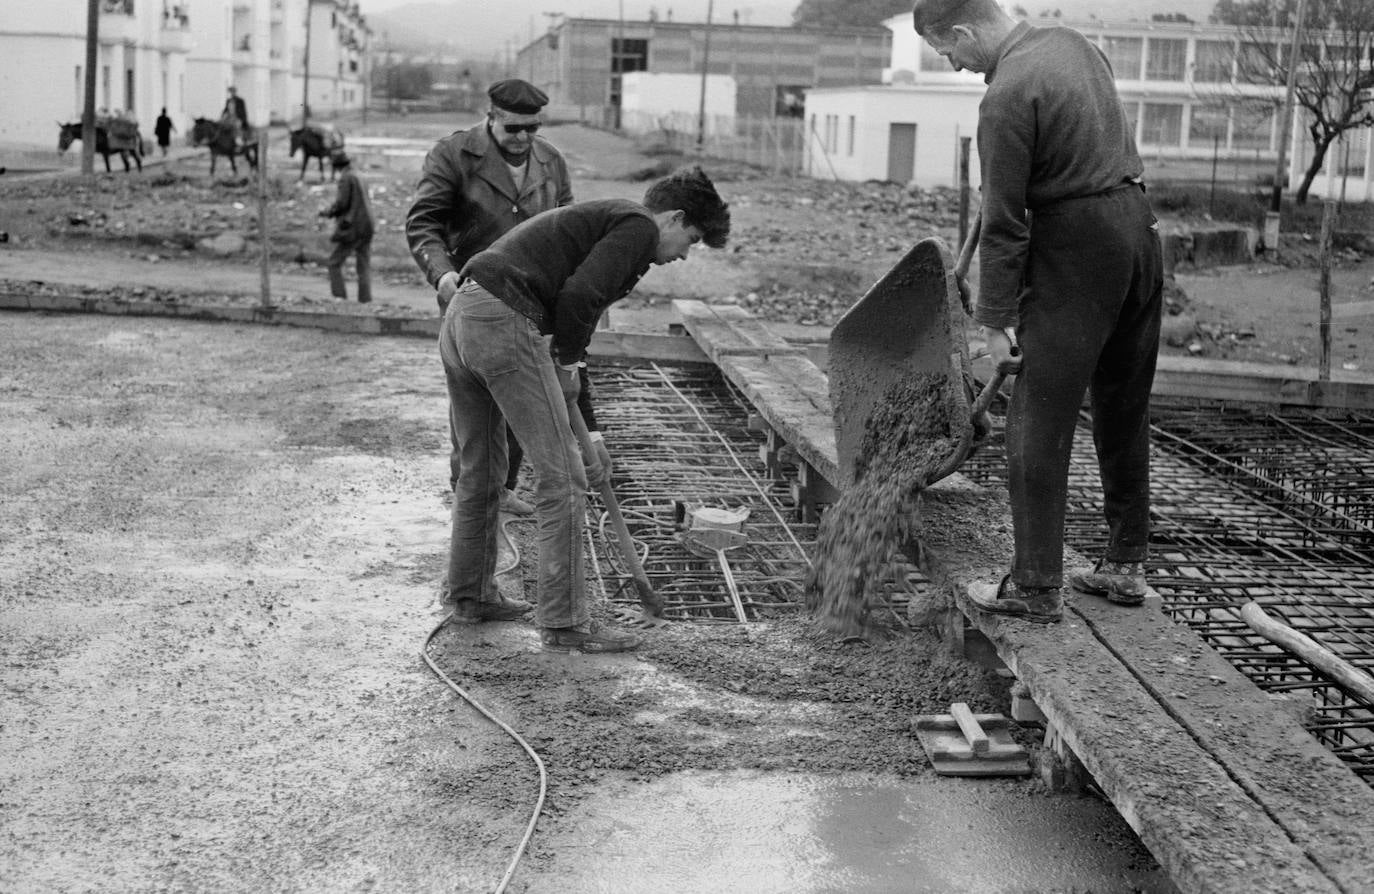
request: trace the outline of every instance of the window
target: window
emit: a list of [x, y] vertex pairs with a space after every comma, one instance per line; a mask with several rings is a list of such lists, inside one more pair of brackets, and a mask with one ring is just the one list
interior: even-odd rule
[[1176, 104], [1144, 103], [1144, 116], [1140, 143], [1157, 146], [1180, 146], [1181, 142], [1182, 105]]
[[1124, 80], [1138, 80], [1140, 76], [1143, 43], [1141, 38], [1103, 36], [1102, 47], [1107, 56], [1115, 77]]
[[850, 115], [848, 118], [847, 143], [847, 155], [852, 157], [854, 154], [855, 146], [856, 116]]
[[1194, 105], [1190, 117], [1188, 144], [1196, 148], [1211, 148], [1218, 143], [1223, 147], [1227, 146], [1228, 114], [1227, 106], [1212, 106]]
[[1232, 43], [1219, 41], [1197, 41], [1193, 78], [1194, 82], [1211, 83], [1225, 83], [1231, 80], [1232, 66], [1234, 51]]
[[1237, 108], [1235, 115], [1232, 142], [1234, 148], [1241, 149], [1270, 150], [1273, 145], [1273, 137], [1275, 108]]
[[1182, 81], [1184, 78], [1187, 42], [1184, 40], [1151, 38], [1148, 44], [1148, 54], [1146, 62], [1146, 80]]
[[75, 67], [75, 73], [74, 108], [78, 110], [84, 110], [84, 92], [83, 69], [79, 65]]
[[647, 39], [611, 38], [611, 73], [617, 73], [648, 70], [647, 62], [649, 43]]

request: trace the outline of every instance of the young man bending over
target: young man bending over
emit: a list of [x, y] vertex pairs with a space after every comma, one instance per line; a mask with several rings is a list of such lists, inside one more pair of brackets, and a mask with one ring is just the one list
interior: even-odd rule
[[515, 619], [531, 608], [528, 602], [502, 599], [495, 580], [499, 500], [508, 470], [506, 426], [512, 427], [535, 471], [539, 564], [536, 621], [544, 648], [555, 651], [618, 652], [636, 648], [639, 636], [592, 620], [586, 594], [582, 532], [585, 491], [606, 472], [594, 457], [581, 457], [567, 415], [579, 392], [578, 368], [602, 311], [629, 292], [650, 266], [686, 258], [693, 244], [724, 247], [731, 227], [728, 208], [700, 167], [664, 178], [649, 189], [642, 204], [620, 199], [595, 200], [548, 211], [517, 226], [467, 262], [459, 273], [462, 281], [446, 310], [440, 334], [440, 351], [446, 375], [451, 423], [460, 457], [453, 509], [448, 581], [454, 620], [467, 623]]

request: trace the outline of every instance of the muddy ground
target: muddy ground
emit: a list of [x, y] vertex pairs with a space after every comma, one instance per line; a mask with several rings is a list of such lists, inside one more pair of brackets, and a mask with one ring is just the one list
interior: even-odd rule
[[[5, 648], [0, 878], [13, 891], [492, 891], [534, 810], [539, 778], [523, 752], [430, 675], [418, 653], [439, 618], [433, 600], [447, 535], [442, 381], [428, 342], [168, 320], [7, 314], [0, 424], [8, 470], [0, 499], [0, 620]], [[511, 891], [799, 891], [1170, 890], [1153, 861], [1107, 804], [1091, 797], [1048, 796], [1036, 781], [949, 782], [934, 778], [912, 736], [912, 718], [964, 700], [979, 711], [1006, 710], [1006, 680], [946, 656], [927, 634], [901, 632], [868, 647], [816, 643], [800, 618], [748, 627], [678, 625], [654, 633], [639, 656], [587, 658], [543, 654], [527, 621], [439, 631], [429, 652], [445, 672], [528, 738], [548, 766], [548, 803]]]
[[[174, 162], [151, 165], [143, 176], [101, 175], [95, 182], [47, 177], [0, 178], [0, 228], [11, 236], [0, 248], [0, 281], [76, 284], [106, 293], [171, 281], [171, 290], [221, 295], [257, 291], [257, 183], [245, 175], [209, 177], [205, 153], [179, 148]], [[956, 198], [951, 190], [909, 190], [893, 184], [856, 184], [773, 177], [744, 164], [708, 159], [703, 162], [732, 206], [734, 233], [725, 252], [700, 252], [686, 263], [651, 272], [623, 305], [624, 310], [663, 308], [671, 298], [685, 295], [737, 302], [761, 318], [822, 337], [840, 314], [918, 238], [934, 235], [957, 242]], [[1314, 366], [1319, 356], [1318, 232], [1284, 232], [1279, 258], [1218, 269], [1179, 268], [1169, 295], [1172, 312], [1163, 353], [1290, 365]], [[273, 145], [269, 170], [269, 242], [278, 299], [329, 302], [322, 264], [329, 250], [328, 227], [316, 214], [332, 200], [334, 187], [312, 169], [303, 181], [285, 146]], [[360, 168], [370, 189], [379, 234], [373, 245], [378, 305], [399, 304], [430, 310], [434, 303], [404, 245], [404, 221], [419, 158], [383, 165], [359, 146]], [[576, 198], [641, 197], [648, 179], [694, 160], [655, 152], [652, 146], [574, 124], [545, 130], [570, 159]], [[1350, 371], [1374, 371], [1374, 339], [1369, 339], [1371, 311], [1336, 317], [1332, 330], [1332, 366]], [[1374, 256], [1347, 247], [1334, 253], [1332, 299], [1339, 307], [1374, 300]], [[425, 141], [447, 133], [454, 121], [431, 119], [345, 127], [355, 139], [384, 136]], [[1160, 214], [1165, 231], [1211, 225], [1206, 220]]]
[[[0, 424], [8, 470], [0, 503], [0, 601], [7, 707], [0, 729], [0, 884], [10, 890], [492, 890], [534, 808], [538, 779], [521, 750], [430, 676], [417, 651], [439, 619], [432, 601], [446, 546], [443, 393], [431, 344], [162, 320], [5, 315]], [[1096, 799], [1048, 795], [1036, 781], [941, 784], [912, 740], [911, 717], [966, 700], [977, 712], [1006, 710], [1006, 680], [947, 657], [927, 633], [900, 631], [867, 647], [818, 642], [802, 618], [751, 627], [678, 625], [654, 633], [639, 656], [591, 659], [544, 655], [526, 622], [439, 631], [430, 653], [438, 664], [527, 737], [549, 766], [548, 804], [513, 891], [1169, 890], [1152, 860], [1112, 810]], [[225, 232], [254, 236], [248, 185], [209, 182], [197, 157], [144, 177], [0, 182], [0, 277], [7, 288], [247, 298], [257, 289], [251, 249], [218, 258], [199, 242]], [[658, 307], [677, 294], [729, 297], [777, 323], [820, 330], [907, 245], [912, 228], [954, 234], [948, 196], [911, 194], [894, 187], [777, 182], [722, 164], [718, 178], [737, 215], [732, 248], [661, 272], [626, 307]], [[322, 303], [324, 234], [313, 217], [330, 190], [284, 178], [275, 186], [273, 276], [297, 300]], [[642, 193], [636, 173], [663, 161], [598, 132], [550, 128], [569, 148], [581, 198]], [[396, 230], [410, 178], [369, 171], [379, 219], [380, 304], [429, 305]], [[1266, 322], [1262, 335], [1234, 340], [1240, 351], [1292, 336]]]

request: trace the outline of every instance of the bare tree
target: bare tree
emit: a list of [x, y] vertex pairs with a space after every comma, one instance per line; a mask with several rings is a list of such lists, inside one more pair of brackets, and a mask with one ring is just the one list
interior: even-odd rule
[[[1295, 77], [1295, 107], [1304, 111], [1304, 122], [1313, 146], [1313, 155], [1294, 197], [1298, 204], [1305, 203], [1313, 180], [1322, 168], [1330, 146], [1347, 131], [1374, 126], [1374, 3], [1369, 0], [1308, 0]], [[1211, 21], [1239, 26], [1240, 40], [1236, 54], [1236, 79], [1239, 84], [1262, 84], [1285, 88], [1291, 63], [1291, 39], [1299, 0], [1218, 0]]]

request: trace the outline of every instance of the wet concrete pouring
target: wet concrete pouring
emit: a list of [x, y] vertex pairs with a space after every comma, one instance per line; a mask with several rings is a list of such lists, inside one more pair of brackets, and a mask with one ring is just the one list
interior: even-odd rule
[[[432, 678], [415, 653], [436, 622], [433, 588], [442, 571], [447, 533], [442, 383], [429, 342], [155, 320], [8, 315], [3, 424], [10, 451], [0, 555], [9, 715], [3, 727], [4, 874], [13, 890], [492, 890], [534, 806], [538, 778], [520, 749]], [[1007, 680], [947, 656], [933, 636], [891, 622], [866, 644], [818, 639], [802, 614], [779, 607], [747, 625], [679, 623], [651, 632], [640, 655], [596, 659], [543, 654], [527, 622], [440, 630], [431, 652], [438, 664], [539, 749], [551, 772], [548, 805], [511, 891], [1170, 890], [1169, 883], [1112, 808], [1094, 797], [1049, 794], [1037, 781], [951, 781], [933, 777], [912, 733], [912, 718], [966, 700], [977, 712], [1006, 710]], [[611, 450], [632, 455], [634, 432], [610, 429]], [[629, 462], [617, 475], [647, 477]]]

